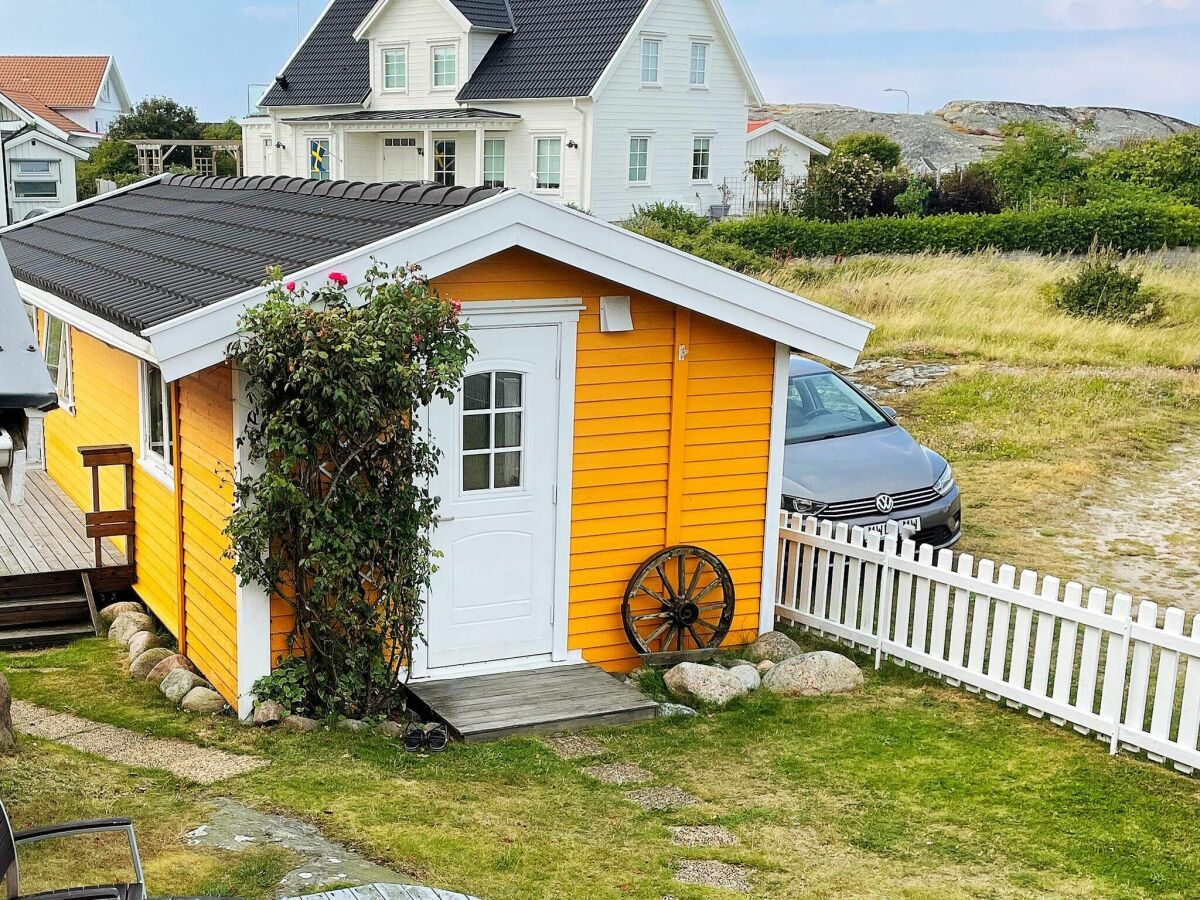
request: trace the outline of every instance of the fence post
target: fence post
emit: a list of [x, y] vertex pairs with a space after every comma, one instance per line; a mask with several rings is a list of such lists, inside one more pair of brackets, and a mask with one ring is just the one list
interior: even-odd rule
[[1119, 751], [1120, 734], [1122, 726], [1123, 710], [1125, 702], [1125, 691], [1129, 680], [1125, 673], [1128, 662], [1133, 620], [1131, 608], [1126, 614], [1122, 634], [1120, 654], [1122, 676], [1119, 680], [1119, 685], [1117, 697], [1112, 714], [1112, 734], [1110, 740], [1110, 755], [1116, 755]]
[[893, 595], [892, 559], [896, 554], [898, 537], [894, 530], [889, 530], [884, 542], [884, 563], [882, 569], [882, 583], [880, 607], [879, 614], [876, 619], [876, 635], [877, 639], [875, 659], [875, 669], [880, 670], [882, 662], [883, 645], [890, 627]]

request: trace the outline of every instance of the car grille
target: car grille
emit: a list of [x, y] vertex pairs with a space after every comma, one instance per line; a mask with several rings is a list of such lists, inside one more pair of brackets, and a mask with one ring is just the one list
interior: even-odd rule
[[949, 541], [954, 534], [947, 525], [940, 525], [920, 531], [913, 535], [912, 540], [919, 545], [924, 544], [929, 544], [937, 546], [941, 546]]
[[[820, 518], [833, 519], [845, 519], [884, 515], [877, 509], [875, 497], [831, 503], [820, 513]], [[894, 502], [893, 510], [885, 515], [893, 517], [900, 511], [922, 506], [935, 501], [941, 497], [932, 486], [916, 490], [891, 494]]]

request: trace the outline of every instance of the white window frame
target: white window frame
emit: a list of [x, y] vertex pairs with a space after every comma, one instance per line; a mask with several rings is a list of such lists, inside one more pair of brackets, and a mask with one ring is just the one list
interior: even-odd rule
[[[139, 465], [166, 486], [173, 489], [175, 477], [174, 466], [174, 442], [176, 438], [173, 432], [172, 409], [171, 403], [173, 386], [161, 377], [161, 369], [143, 360], [139, 364], [139, 400], [140, 442]], [[159, 371], [163, 394], [157, 400], [163, 404], [163, 433], [166, 456], [150, 448], [150, 417], [149, 376], [151, 368]]]
[[[13, 190], [12, 199], [26, 202], [55, 201], [59, 200], [61, 187], [59, 173], [60, 165], [58, 160], [48, 159], [25, 159], [21, 160], [12, 160], [10, 164], [10, 178]], [[52, 185], [54, 189], [54, 195], [24, 196], [18, 190], [18, 184], [29, 184]], [[33, 172], [26, 174], [22, 174], [22, 167], [28, 163], [44, 164], [47, 168], [46, 172]]]
[[100, 102], [108, 103], [111, 98], [111, 89], [110, 82], [106, 79], [102, 85], [99, 98]]
[[[434, 181], [445, 186], [454, 186], [458, 184], [457, 177], [459, 173], [458, 166], [458, 138], [437, 138], [432, 141], [434, 153], [432, 173]], [[437, 148], [439, 144], [449, 144], [452, 152], [440, 154], [443, 162], [447, 159], [454, 160], [451, 169], [446, 169], [443, 164], [442, 174], [444, 178], [446, 174], [453, 176], [453, 182], [449, 184], [443, 181], [438, 181], [438, 172], [437, 168], [439, 156]]]
[[49, 368], [50, 333], [53, 323], [58, 324], [61, 329], [59, 339], [59, 359], [52, 378], [58, 395], [60, 408], [73, 415], [75, 414], [72, 356], [71, 327], [64, 321], [44, 311], [42, 317], [43, 328], [40, 337], [40, 348], [44, 360]]
[[[688, 71], [689, 87], [694, 90], [707, 90], [709, 86], [712, 40], [706, 39], [692, 38], [689, 49], [688, 64]], [[695, 54], [698, 47], [704, 48], [702, 80], [698, 82], [694, 80], [695, 72]]]
[[[430, 91], [451, 91], [456, 89], [458, 82], [459, 62], [459, 47], [457, 43], [442, 43], [431, 45], [429, 54], [430, 64]], [[437, 84], [437, 59], [438, 51], [450, 50], [453, 54], [454, 64], [451, 84]]]
[[[565, 182], [564, 151], [566, 142], [564, 133], [533, 133], [531, 137], [532, 163], [532, 192], [542, 195], [562, 196]], [[558, 155], [558, 176], [559, 184], [558, 188], [546, 187], [539, 187], [539, 172], [538, 167], [539, 155], [538, 151], [539, 145], [542, 141], [557, 141], [559, 150]]]
[[[380, 44], [378, 57], [380, 74], [379, 82], [381, 93], [404, 94], [409, 93], [409, 48], [407, 43]], [[389, 53], [403, 52], [403, 86], [389, 86], [387, 82], [388, 76], [387, 61]]]
[[[494, 187], [505, 187], [507, 175], [507, 142], [505, 138], [484, 138], [483, 142], [483, 174], [484, 186], [488, 186], [488, 182], [492, 181]], [[488, 176], [497, 174], [494, 169], [489, 171], [489, 161], [495, 161], [499, 160], [499, 180]], [[498, 143], [500, 147], [499, 155], [488, 153], [490, 144], [493, 148]]]
[[[663, 67], [665, 52], [665, 35], [657, 34], [643, 34], [641, 42], [639, 60], [639, 74], [642, 86], [646, 88], [657, 88], [663, 85]], [[647, 50], [650, 45], [656, 45], [655, 65], [652, 79], [647, 79]]]
[[[332, 134], [309, 134], [304, 137], [305, 178], [322, 181], [333, 181], [332, 165], [333, 157], [332, 151], [333, 143]], [[313, 174], [311, 155], [311, 143], [324, 141], [327, 146], [328, 171], [326, 179], [317, 179]]]
[[[635, 133], [630, 135], [628, 146], [627, 165], [626, 169], [627, 183], [628, 187], [646, 187], [652, 184], [652, 170], [653, 136], [647, 133]], [[634, 180], [633, 176], [634, 162], [634, 144], [641, 141], [645, 142], [645, 154], [644, 164], [645, 176], [644, 180]]]
[[[712, 184], [712, 158], [714, 135], [710, 133], [699, 133], [693, 135], [693, 141], [691, 159], [691, 180], [693, 184]], [[701, 141], [707, 141], [707, 176], [703, 178], [695, 178], [697, 145]]]

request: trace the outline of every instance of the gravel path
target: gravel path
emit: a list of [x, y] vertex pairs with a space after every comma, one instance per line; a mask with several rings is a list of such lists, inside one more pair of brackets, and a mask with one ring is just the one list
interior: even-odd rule
[[12, 713], [14, 727], [18, 732], [64, 744], [81, 751], [132, 767], [158, 769], [199, 784], [212, 784], [268, 765], [270, 761], [257, 757], [234, 754], [221, 750], [197, 746], [186, 742], [149, 737], [124, 729], [98, 723], [70, 714], [56, 712], [25, 701], [13, 700]]

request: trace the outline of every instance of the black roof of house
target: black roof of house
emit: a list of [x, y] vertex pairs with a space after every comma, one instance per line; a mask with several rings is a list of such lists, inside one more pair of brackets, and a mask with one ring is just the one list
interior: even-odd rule
[[443, 120], [470, 120], [521, 119], [517, 114], [467, 107], [458, 107], [446, 109], [387, 110], [363, 110], [320, 116], [308, 116], [284, 119], [287, 122], [341, 122], [386, 121]]
[[[462, 102], [483, 99], [515, 99], [588, 96], [648, 0], [451, 0], [475, 26], [502, 31], [456, 99]], [[262, 101], [261, 106], [278, 107], [361, 105], [370, 94], [369, 41], [355, 41], [353, 33], [375, 5], [375, 0], [335, 0]]]
[[2, 247], [0, 247], [0, 410], [33, 409], [49, 410], [57, 406], [58, 400], [56, 388], [49, 375], [47, 368], [7, 263]]
[[129, 331], [137, 332], [261, 285], [269, 266], [280, 266], [285, 273], [298, 271], [439, 217], [498, 193], [501, 189], [452, 187], [423, 183], [326, 182], [288, 177], [209, 177], [168, 175], [163, 179], [79, 205], [0, 234], [0, 241], [17, 279], [50, 292]]

